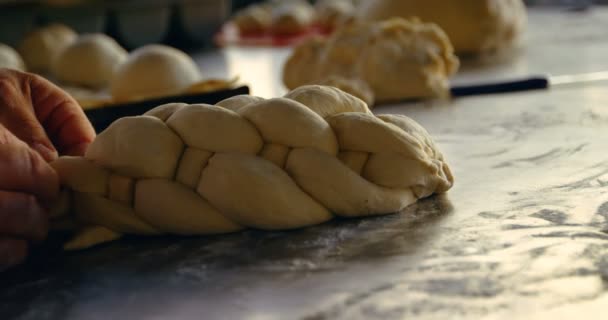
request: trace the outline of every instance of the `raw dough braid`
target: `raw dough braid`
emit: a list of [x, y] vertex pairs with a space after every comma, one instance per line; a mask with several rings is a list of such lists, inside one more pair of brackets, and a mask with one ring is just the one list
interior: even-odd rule
[[373, 115], [363, 101], [333, 87], [312, 85], [298, 88], [282, 98], [266, 99], [250, 96], [235, 96], [215, 105], [191, 105], [176, 103], [159, 106], [142, 116], [119, 119], [97, 137], [83, 157], [63, 157], [52, 163], [67, 190], [52, 216], [64, 219], [72, 217], [78, 224], [86, 226], [65, 248], [76, 249], [115, 239], [122, 234], [158, 234], [167, 233], [184, 235], [226, 233], [249, 227], [268, 230], [292, 229], [314, 225], [330, 220], [333, 216], [356, 217], [398, 212], [421, 198], [446, 191], [452, 186], [453, 178], [448, 166], [426, 131], [414, 121], [402, 115]]

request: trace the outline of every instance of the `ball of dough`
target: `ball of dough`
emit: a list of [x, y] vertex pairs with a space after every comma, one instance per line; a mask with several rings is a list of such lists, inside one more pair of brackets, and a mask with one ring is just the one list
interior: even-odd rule
[[316, 23], [321, 27], [325, 29], [332, 30], [351, 18], [355, 15], [355, 8], [351, 0], [322, 0], [315, 3], [316, 17]]
[[273, 8], [272, 17], [272, 33], [279, 35], [291, 35], [301, 33], [307, 30], [312, 25], [315, 16], [314, 9], [311, 5], [304, 1], [285, 1]]
[[59, 24], [53, 24], [38, 29], [26, 35], [19, 47], [19, 51], [23, 57], [29, 70], [37, 72], [48, 72], [52, 65], [53, 60], [56, 59], [60, 52], [72, 43], [77, 39], [77, 33], [67, 26]]
[[185, 53], [177, 49], [162, 45], [147, 45], [132, 52], [126, 61], [118, 67], [111, 81], [111, 93], [114, 100], [119, 101], [139, 99], [179, 94], [197, 82], [201, 80], [201, 75], [195, 62]]
[[70, 84], [94, 88], [99, 88], [107, 86], [112, 78], [117, 67], [127, 59], [128, 53], [113, 39], [103, 34], [87, 34], [80, 37], [61, 52], [53, 63], [52, 69], [53, 73], [58, 80]]
[[404, 18], [417, 17], [426, 22], [432, 22], [437, 24], [447, 33], [457, 52], [462, 53], [477, 53], [492, 50], [511, 45], [525, 27], [526, 21], [526, 12], [525, 5], [522, 0], [462, 0], [456, 1], [434, 0], [379, 0], [364, 2], [359, 9], [359, 14], [362, 18], [372, 20], [381, 20], [399, 16]]
[[250, 34], [267, 32], [272, 24], [272, 8], [268, 5], [250, 5], [236, 13], [232, 20], [242, 34]]
[[0, 68], [6, 68], [18, 70], [23, 71], [25, 70], [25, 65], [23, 60], [19, 53], [11, 47], [7, 45], [0, 43]]
[[[286, 63], [283, 72], [284, 83], [288, 88], [293, 89], [306, 84], [321, 84], [334, 83], [360, 96], [369, 102], [374, 96], [376, 101], [381, 102], [413, 98], [426, 98], [447, 96], [449, 93], [448, 78], [457, 71], [459, 62], [445, 33], [434, 24], [424, 23], [414, 19], [408, 21], [401, 18], [371, 23], [352, 23], [344, 26], [338, 30], [327, 40], [310, 39], [299, 45]], [[332, 79], [348, 79], [348, 83]], [[366, 93], [367, 87], [371, 88], [371, 93]]]

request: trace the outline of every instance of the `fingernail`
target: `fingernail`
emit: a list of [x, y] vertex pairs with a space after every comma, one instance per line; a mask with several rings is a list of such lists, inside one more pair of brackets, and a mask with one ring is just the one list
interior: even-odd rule
[[43, 144], [44, 143], [35, 142], [32, 147], [35, 150], [47, 161], [51, 161], [55, 160], [58, 156], [57, 151]]

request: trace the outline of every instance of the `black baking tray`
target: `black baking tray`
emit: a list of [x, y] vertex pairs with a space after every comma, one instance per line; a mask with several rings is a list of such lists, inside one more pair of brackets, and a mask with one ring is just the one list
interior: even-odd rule
[[221, 90], [205, 93], [190, 94], [164, 97], [123, 104], [119, 104], [98, 108], [85, 110], [85, 114], [91, 122], [97, 133], [106, 129], [111, 123], [120, 118], [124, 117], [140, 115], [160, 105], [168, 103], [178, 102], [190, 104], [215, 104], [223, 100], [236, 95], [250, 94], [249, 86], [241, 86], [236, 88]]

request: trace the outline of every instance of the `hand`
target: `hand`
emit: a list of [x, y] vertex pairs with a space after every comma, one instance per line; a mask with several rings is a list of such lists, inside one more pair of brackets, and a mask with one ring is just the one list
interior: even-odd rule
[[25, 258], [30, 244], [45, 238], [48, 228], [48, 219], [45, 207], [57, 194], [59, 189], [58, 176], [47, 163], [57, 158], [58, 154], [82, 155], [95, 136], [94, 130], [76, 101], [56, 86], [39, 76], [6, 69], [0, 69], [0, 270], [20, 262]]

